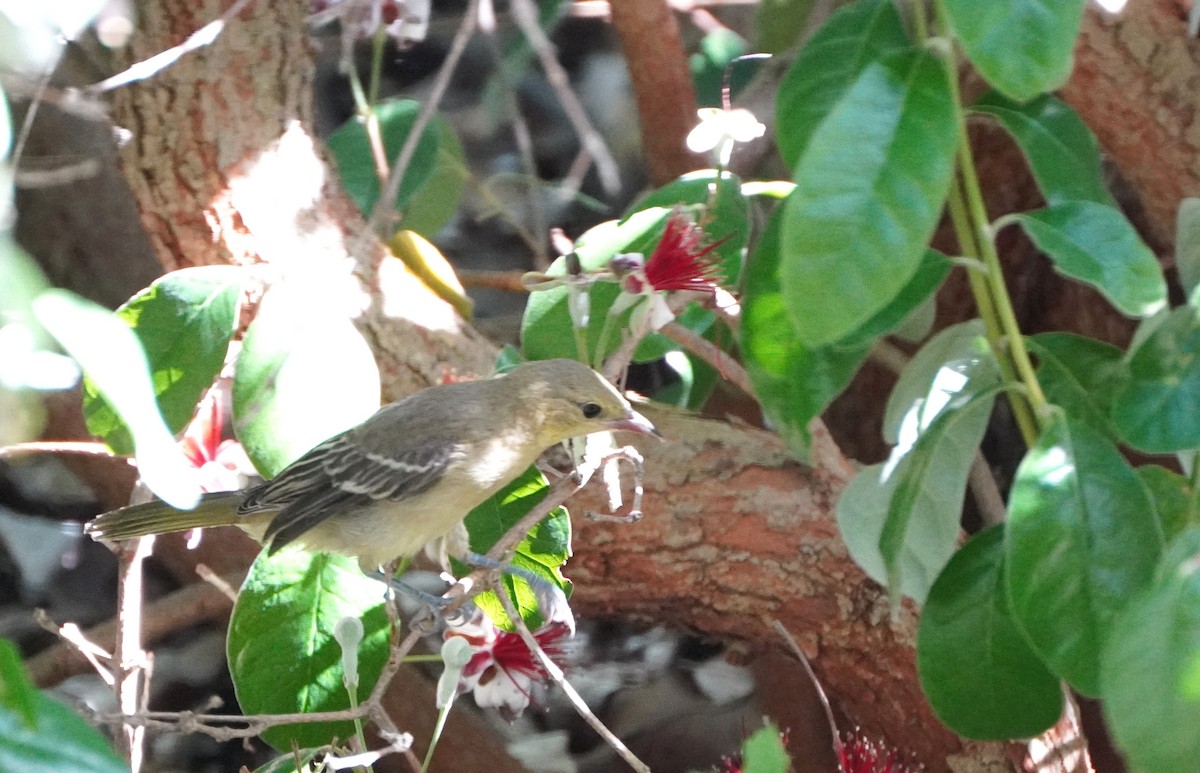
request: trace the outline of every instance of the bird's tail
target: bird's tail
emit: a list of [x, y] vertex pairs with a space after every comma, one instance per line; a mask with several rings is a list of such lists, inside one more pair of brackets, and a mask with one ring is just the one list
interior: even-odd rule
[[203, 495], [197, 507], [191, 510], [176, 509], [158, 500], [103, 513], [85, 525], [85, 532], [95, 539], [120, 540], [150, 535], [182, 531], [194, 528], [228, 525], [238, 522], [237, 507], [246, 493], [240, 491], [207, 493]]

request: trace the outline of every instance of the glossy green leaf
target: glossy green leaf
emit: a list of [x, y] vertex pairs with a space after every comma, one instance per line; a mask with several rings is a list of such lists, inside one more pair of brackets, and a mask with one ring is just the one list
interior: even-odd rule
[[1106, 721], [1122, 753], [1135, 769], [1157, 773], [1188, 773], [1195, 770], [1200, 750], [1200, 674], [1200, 563], [1195, 559], [1200, 552], [1200, 530], [1193, 526], [1181, 535], [1165, 556], [1162, 568], [1152, 586], [1133, 598], [1115, 623], [1105, 654], [1100, 685]]
[[[903, 453], [904, 432], [901, 437], [902, 445], [893, 450], [893, 458], [902, 453], [893, 473], [897, 481], [879, 537], [878, 548], [886, 570], [887, 586], [897, 602], [902, 592], [921, 603], [935, 579], [954, 552], [959, 534], [959, 524], [969, 471], [975, 454], [983, 437], [999, 387], [977, 393], [972, 385], [952, 396], [927, 426], [922, 426], [910, 452]], [[923, 416], [919, 421], [923, 424], [929, 420]]]
[[18, 653], [10, 642], [0, 639], [0, 770], [24, 773], [128, 773], [129, 767], [115, 753], [102, 735], [71, 709], [35, 688], [22, 667]]
[[418, 190], [411, 198], [400, 222], [400, 227], [419, 233], [431, 240], [457, 211], [465, 181], [469, 176], [462, 145], [450, 123], [439, 118], [434, 120], [433, 126], [437, 132], [438, 144], [434, 167]]
[[[326, 143], [334, 155], [344, 188], [364, 215], [370, 215], [380, 196], [381, 184], [365, 126], [357, 117], [352, 117], [330, 135]], [[414, 100], [394, 100], [377, 104], [374, 109], [378, 117], [386, 157], [390, 168], [395, 161], [415, 123], [421, 104]], [[434, 171], [438, 164], [439, 134], [438, 122], [442, 119], [435, 119], [424, 131], [405, 173], [395, 205], [401, 212]]]
[[1089, 425], [1060, 417], [1054, 418], [1019, 466], [1010, 496], [1006, 562], [1007, 579], [1013, 611], [1033, 645], [1050, 668], [1080, 692], [1092, 696], [1099, 694], [1100, 654], [1110, 634], [1114, 620], [1133, 595], [1148, 585], [1162, 552], [1163, 540], [1153, 503], [1144, 486], [1111, 442]]
[[790, 760], [779, 729], [771, 723], [751, 734], [743, 744], [742, 763], [740, 770], [744, 773], [787, 773], [790, 769]]
[[858, 343], [870, 343], [894, 330], [908, 319], [910, 314], [930, 300], [948, 275], [951, 265], [947, 258], [935, 250], [926, 250], [916, 272], [893, 299], [863, 325], [838, 343], [842, 346], [852, 346]]
[[1013, 101], [994, 91], [981, 97], [971, 108], [974, 112], [992, 116], [1013, 136], [1028, 161], [1036, 181], [1047, 203], [1053, 205], [1076, 201], [1090, 201], [1111, 206], [1117, 206], [1103, 181], [1099, 146], [1090, 129], [1068, 105], [1053, 96], [1043, 95], [1024, 103]]
[[[359, 701], [369, 694], [378, 679], [389, 652], [389, 626], [383, 604], [385, 585], [364, 575], [353, 558], [288, 549], [268, 557], [265, 551], [256, 559], [239, 594], [230, 621], [227, 644], [228, 661], [239, 705], [246, 714], [271, 713], [307, 713], [340, 710], [351, 706], [343, 678], [341, 647], [333, 636], [334, 626], [343, 617], [358, 617], [364, 624], [364, 637], [359, 648]], [[281, 752], [290, 750], [294, 739], [301, 747], [325, 745], [335, 737], [345, 740], [354, 734], [352, 721], [279, 726], [265, 730], [261, 737]]]
[[189, 510], [199, 502], [200, 490], [197, 476], [165, 424], [157, 404], [145, 352], [138, 338], [126, 323], [106, 309], [64, 290], [52, 289], [44, 292], [33, 302], [33, 310], [40, 324], [56, 338], [110, 402], [132, 435], [139, 475], [151, 491], [173, 507]]
[[[158, 405], [171, 433], [181, 432], [190, 421], [203, 394], [214, 382], [224, 363], [229, 343], [235, 330], [238, 305], [245, 274], [241, 268], [230, 266], [207, 266], [179, 270], [161, 277], [118, 309], [116, 315], [133, 329], [145, 351]], [[84, 380], [84, 411], [89, 431], [104, 441], [118, 454], [132, 454], [133, 442], [129, 430], [95, 383]]]
[[953, 99], [944, 64], [924, 50], [895, 53], [867, 66], [813, 136], [795, 171], [796, 189], [785, 202], [782, 230], [784, 253], [780, 276], [789, 317], [801, 340], [811, 347], [829, 344], [853, 332], [896, 297], [918, 269], [940, 215], [951, 177], [956, 140]]
[[[531, 468], [469, 514], [465, 521], [470, 537], [470, 550], [483, 555], [522, 517], [544, 499], [548, 492], [546, 478], [535, 468]], [[571, 583], [562, 576], [561, 568], [571, 555], [571, 526], [567, 509], [559, 507], [553, 511], [527, 534], [515, 549], [512, 565], [522, 567], [570, 595]], [[521, 616], [531, 629], [536, 629], [544, 622], [534, 594], [525, 578], [504, 574], [501, 581]], [[497, 626], [512, 630], [512, 626], [502, 604], [491, 590], [474, 598], [475, 602]]]
[[1110, 344], [1069, 333], [1046, 333], [1027, 338], [1027, 347], [1038, 359], [1037, 377], [1048, 401], [1066, 411], [1072, 418], [1086, 422], [1115, 440], [1118, 434], [1109, 414], [1115, 392], [1125, 377], [1122, 352]]
[[265, 477], [272, 477], [297, 458], [326, 439], [365, 420], [380, 407], [380, 381], [372, 351], [349, 319], [337, 316], [316, 298], [288, 285], [277, 285], [267, 292], [257, 316], [248, 328], [237, 365], [233, 387], [234, 428], [250, 459]]
[[1155, 255], [1141, 239], [1126, 218], [1114, 208], [1093, 202], [1079, 201], [1050, 206], [1045, 209], [1009, 216], [1018, 222], [1042, 252], [1048, 256], [1059, 273], [1095, 287], [1121, 312], [1132, 317], [1148, 317], [1167, 306], [1166, 283]]
[[838, 526], [854, 560], [874, 579], [888, 587], [896, 599], [902, 594], [922, 602], [935, 579], [956, 550], [967, 475], [975, 452], [982, 437], [1000, 382], [998, 367], [983, 338], [980, 322], [975, 321], [946, 329], [927, 344], [903, 372], [889, 403], [889, 413], [895, 413], [895, 447], [886, 463], [863, 468], [850, 483], [837, 505]]
[[1009, 97], [1018, 101], [1029, 100], [1064, 84], [1071, 71], [1073, 46], [1078, 33], [1084, 0], [1008, 0], [1001, 2], [986, 0], [939, 0], [967, 56], [989, 83]]
[[952, 557], [934, 583], [922, 609], [917, 642], [917, 662], [922, 688], [939, 719], [957, 734], [972, 739], [1004, 740], [1035, 736], [1056, 723], [1062, 711], [1062, 693], [1059, 680], [1049, 672], [1027, 642], [1011, 611], [1004, 579], [1004, 527], [997, 525], [980, 532]]
[[985, 389], [999, 383], [999, 369], [986, 341], [982, 320], [975, 319], [945, 328], [922, 346], [901, 373], [889, 396], [883, 422], [882, 432], [885, 442], [894, 445], [899, 444], [902, 424], [913, 410], [925, 405], [934, 384], [942, 371], [960, 374], [967, 380], [973, 379]]
[[748, 262], [742, 304], [741, 347], [744, 363], [760, 403], [772, 426], [798, 459], [807, 458], [811, 437], [807, 426], [848, 384], [869, 353], [870, 341], [851, 346], [832, 345], [813, 349], [804, 345], [795, 334], [788, 320], [778, 277], [780, 257], [779, 235], [781, 216], [778, 210], [768, 224], [753, 255]]
[[1162, 323], [1139, 343], [1128, 358], [1128, 376], [1115, 395], [1111, 416], [1125, 442], [1145, 452], [1162, 453], [1200, 447], [1200, 415], [1195, 408], [1200, 402], [1200, 313], [1189, 305], [1172, 310]]
[[[807, 42], [789, 68], [779, 86], [776, 108], [776, 137], [781, 156], [789, 168], [795, 168], [817, 128], [852, 85], [864, 67], [888, 52], [906, 47], [910, 44], [892, 0], [858, 0], [837, 10]], [[760, 7], [760, 16], [768, 13], [771, 3], [765, 1]]]
[[1188, 197], [1181, 201], [1177, 215], [1175, 250], [1175, 263], [1184, 294], [1189, 297], [1192, 306], [1200, 305], [1196, 296], [1196, 290], [1200, 283], [1200, 198]]
[[1200, 525], [1200, 495], [1188, 479], [1159, 465], [1144, 465], [1135, 469], [1152, 498], [1166, 542], [1171, 543], [1188, 525]]

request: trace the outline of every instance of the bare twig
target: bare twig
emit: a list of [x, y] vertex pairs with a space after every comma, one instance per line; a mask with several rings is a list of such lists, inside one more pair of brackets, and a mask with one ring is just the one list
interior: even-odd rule
[[593, 127], [584, 107], [571, 88], [568, 75], [557, 59], [553, 45], [539, 24], [537, 6], [530, 0], [512, 0], [511, 9], [514, 19], [539, 59], [549, 83], [554, 90], [583, 147], [590, 155], [595, 164], [600, 181], [605, 191], [613, 195], [621, 189], [617, 164], [599, 132]]
[[670, 322], [659, 331], [668, 338], [684, 347], [687, 351], [695, 355], [716, 369], [721, 376], [748, 395], [755, 396], [754, 388], [744, 368], [737, 361], [714, 344], [693, 331], [676, 322]]
[[835, 755], [840, 760], [844, 758], [841, 735], [838, 728], [829, 699], [809, 660], [790, 633], [779, 620], [771, 620], [770, 625], [779, 634], [802, 665], [818, 697], [824, 712], [831, 732]]
[[650, 768], [644, 763], [594, 714], [580, 695], [566, 679], [563, 671], [545, 652], [521, 617], [512, 601], [504, 590], [497, 585], [494, 589], [508, 616], [513, 622], [520, 636], [547, 674], [561, 689], [579, 715], [631, 768], [640, 773], [650, 773]]
[[517, 293], [524, 293], [529, 292], [522, 282], [521, 278], [525, 272], [517, 271], [462, 270], [460, 270], [455, 272], [459, 279], [465, 287], [485, 288]]
[[[146, 641], [151, 641], [201, 621], [212, 619], [228, 614], [232, 604], [220, 590], [205, 583], [195, 583], [172, 593], [147, 606], [143, 611], [143, 633]], [[49, 648], [27, 660], [24, 665], [33, 682], [40, 687], [50, 687], [86, 669], [86, 663], [81, 657], [75, 646], [60, 644]], [[116, 623], [115, 619], [89, 629], [84, 636], [87, 641], [108, 643], [115, 641]], [[229, 584], [238, 584], [241, 580], [240, 574], [223, 578]], [[56, 625], [53, 629], [56, 634], [60, 631]], [[102, 652], [103, 645], [94, 645]]]
[[415, 153], [419, 142], [448, 88], [453, 75], [478, 22], [480, 0], [470, 0], [445, 60], [439, 70], [429, 93], [418, 114], [393, 165], [383, 190], [370, 218], [370, 225], [377, 234], [387, 236], [394, 214], [394, 209], [404, 175]]
[[77, 441], [38, 441], [34, 442], [19, 443], [0, 447], [0, 459], [29, 454], [44, 453], [65, 453], [118, 458], [104, 443]]
[[[117, 641], [114, 656], [114, 685], [118, 704], [124, 714], [133, 714], [144, 709], [145, 685], [149, 678], [149, 657], [141, 645], [142, 613], [143, 563], [152, 550], [155, 538], [149, 536], [134, 540], [132, 549], [121, 553], [121, 577], [118, 587]], [[144, 757], [144, 728], [124, 725], [120, 737], [121, 745], [134, 773], [139, 773]]]

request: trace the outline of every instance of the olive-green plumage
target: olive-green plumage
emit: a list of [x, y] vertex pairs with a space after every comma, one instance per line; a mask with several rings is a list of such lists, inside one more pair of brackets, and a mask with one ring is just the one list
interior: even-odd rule
[[432, 387], [383, 408], [361, 424], [318, 445], [271, 480], [246, 491], [206, 494], [196, 509], [182, 512], [157, 501], [101, 514], [85, 528], [95, 539], [113, 540], [218, 525], [239, 525], [274, 552], [288, 543], [357, 557], [363, 566], [372, 568], [416, 553], [433, 540], [449, 538], [453, 554], [466, 549], [460, 524], [469, 512], [528, 468], [545, 449], [566, 439], [604, 430], [626, 430], [657, 435], [651, 423], [635, 412], [617, 390], [592, 369], [568, 359], [524, 363], [498, 378]]

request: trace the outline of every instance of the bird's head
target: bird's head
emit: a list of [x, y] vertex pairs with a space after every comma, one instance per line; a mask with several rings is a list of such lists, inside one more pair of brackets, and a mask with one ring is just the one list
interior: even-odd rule
[[534, 413], [538, 426], [538, 437], [546, 447], [570, 438], [602, 431], [625, 430], [658, 437], [659, 433], [647, 419], [635, 411], [615, 387], [591, 368], [573, 360], [558, 359], [524, 363], [511, 371], [503, 378], [512, 379], [520, 395], [520, 403]]

